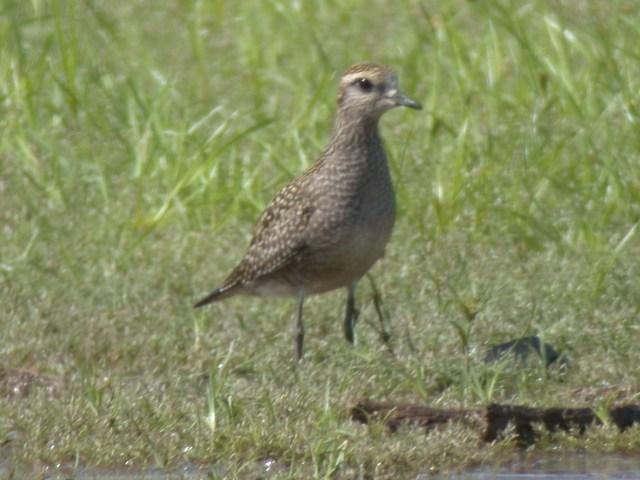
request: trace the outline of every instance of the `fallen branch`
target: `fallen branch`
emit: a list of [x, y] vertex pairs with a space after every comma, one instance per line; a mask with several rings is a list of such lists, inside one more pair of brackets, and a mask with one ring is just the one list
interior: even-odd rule
[[[469, 409], [440, 409], [408, 404], [398, 404], [364, 400], [357, 403], [351, 410], [352, 419], [365, 424], [374, 421], [382, 422], [393, 431], [404, 425], [428, 429], [452, 421], [460, 421], [479, 429], [483, 440], [489, 442], [499, 438], [501, 434], [509, 425], [513, 425], [519, 440], [526, 445], [535, 442], [533, 424], [540, 423], [549, 431], [577, 429], [581, 433], [590, 425], [602, 423], [602, 419], [590, 408], [545, 408], [492, 404], [485, 408]], [[622, 431], [636, 423], [640, 423], [640, 405], [630, 404], [613, 408], [608, 411], [608, 418]]]

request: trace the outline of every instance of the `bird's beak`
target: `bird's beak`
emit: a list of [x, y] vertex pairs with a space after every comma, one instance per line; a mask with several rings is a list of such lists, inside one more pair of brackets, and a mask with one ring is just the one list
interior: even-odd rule
[[398, 90], [393, 91], [389, 92], [389, 98], [398, 106], [403, 106], [414, 109], [418, 110], [422, 109], [422, 105], [418, 102], [406, 96]]

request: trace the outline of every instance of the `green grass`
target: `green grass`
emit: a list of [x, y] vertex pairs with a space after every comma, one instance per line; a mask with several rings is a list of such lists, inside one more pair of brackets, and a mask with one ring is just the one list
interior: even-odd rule
[[[363, 427], [348, 420], [348, 406], [361, 397], [450, 407], [502, 402], [544, 406], [605, 406], [613, 402], [638, 401], [640, 378], [640, 238], [640, 7], [634, 1], [362, 2], [84, 1], [6, 0], [0, 2], [0, 283], [2, 334], [0, 342], [0, 439], [2, 458], [25, 471], [59, 464], [106, 468], [175, 468], [186, 463], [221, 466], [240, 478], [259, 474], [266, 459], [275, 460], [276, 477], [407, 478], [412, 474], [503, 461], [518, 452], [513, 441], [481, 446], [473, 431], [456, 425], [427, 434], [409, 430], [390, 435], [379, 425]], [[221, 280], [243, 253], [254, 220], [279, 187], [315, 160], [327, 140], [333, 114], [336, 74], [362, 59], [387, 63], [398, 71], [404, 91], [425, 103], [425, 112], [393, 111], [381, 122], [398, 194], [399, 218], [386, 258], [372, 270], [391, 317], [394, 357], [380, 341], [370, 285], [362, 281], [357, 295], [362, 308], [357, 347], [351, 349], [342, 338], [343, 291], [313, 299], [306, 303], [307, 354], [300, 368], [294, 370], [291, 331], [292, 300], [233, 299], [199, 312], [191, 303]], [[482, 365], [484, 350], [490, 345], [535, 332], [571, 357], [566, 372], [530, 366]], [[638, 450], [640, 429], [618, 436], [611, 427], [601, 427], [580, 438], [566, 434], [548, 438], [532, 449]]]

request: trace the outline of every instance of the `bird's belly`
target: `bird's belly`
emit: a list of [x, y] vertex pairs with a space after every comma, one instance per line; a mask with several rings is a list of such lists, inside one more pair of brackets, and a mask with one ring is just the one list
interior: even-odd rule
[[320, 293], [347, 286], [361, 278], [373, 265], [383, 255], [391, 233], [391, 227], [383, 229], [362, 226], [353, 230], [337, 239], [330, 247], [318, 250], [308, 264], [305, 289], [310, 293]]
[[313, 248], [296, 263], [267, 277], [263, 277], [261, 281], [245, 289], [245, 293], [261, 296], [295, 296], [301, 287], [307, 295], [321, 293], [348, 286], [362, 277], [383, 254], [391, 233], [391, 227], [385, 229], [360, 227], [337, 237], [334, 242]]

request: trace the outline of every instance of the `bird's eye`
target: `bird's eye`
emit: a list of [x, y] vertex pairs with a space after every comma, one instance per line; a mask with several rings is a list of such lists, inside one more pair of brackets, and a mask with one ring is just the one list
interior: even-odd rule
[[361, 78], [357, 80], [356, 81], [356, 82], [361, 90], [365, 92], [368, 92], [372, 90], [373, 86], [372, 82], [366, 78]]

